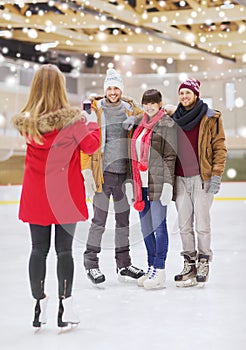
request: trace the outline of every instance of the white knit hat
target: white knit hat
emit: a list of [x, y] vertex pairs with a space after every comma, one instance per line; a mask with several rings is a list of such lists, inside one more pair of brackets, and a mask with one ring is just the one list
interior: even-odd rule
[[109, 86], [113, 87], [117, 87], [118, 88], [123, 92], [124, 88], [124, 86], [122, 78], [120, 74], [116, 72], [116, 70], [111, 68], [109, 69], [108, 69], [106, 73], [106, 77], [104, 83], [104, 92], [106, 92], [106, 91]]

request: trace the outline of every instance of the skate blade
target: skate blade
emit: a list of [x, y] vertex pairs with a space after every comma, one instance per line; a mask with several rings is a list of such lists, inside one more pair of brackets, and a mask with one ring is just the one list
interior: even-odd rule
[[40, 333], [41, 331], [41, 326], [39, 327], [33, 327], [34, 334]]
[[67, 326], [59, 327], [59, 331], [58, 334], [62, 334], [65, 333], [72, 331], [77, 328], [78, 328], [79, 324], [79, 323], [80, 322], [76, 323], [67, 322]]
[[130, 283], [137, 284], [137, 279], [132, 278], [132, 277], [127, 276], [123, 276], [119, 274], [118, 275], [118, 281], [121, 283]]
[[197, 284], [199, 288], [204, 288], [205, 286], [205, 282], [200, 282], [198, 283]]
[[35, 333], [36, 333], [40, 332], [41, 328], [44, 328], [45, 324], [46, 326], [47, 321], [43, 321], [38, 323], [40, 324], [38, 325], [33, 325], [34, 334]]
[[153, 287], [148, 287], [144, 286], [144, 289], [149, 291], [153, 291], [165, 289], [167, 287], [165, 285], [161, 286], [162, 285], [158, 285]]
[[197, 285], [199, 283], [195, 280], [197, 279], [189, 279], [185, 281], [176, 282], [176, 286], [181, 288], [192, 287]]
[[102, 289], [106, 289], [106, 282], [98, 283], [96, 284], [92, 282], [93, 283], [91, 283], [94, 288], [104, 290]]

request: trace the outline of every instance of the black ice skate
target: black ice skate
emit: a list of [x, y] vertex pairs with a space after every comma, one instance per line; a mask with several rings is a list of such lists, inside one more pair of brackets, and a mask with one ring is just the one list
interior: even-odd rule
[[208, 281], [209, 271], [209, 256], [205, 255], [199, 254], [198, 259], [198, 264], [196, 280], [197, 281], [199, 286], [202, 287], [203, 287], [206, 282]]
[[87, 270], [87, 276], [91, 281], [94, 284], [99, 284], [105, 282], [105, 275], [103, 274], [102, 273], [99, 268], [95, 268]]
[[145, 274], [143, 270], [133, 266], [134, 265], [132, 265], [125, 267], [121, 268], [117, 268], [118, 278], [121, 281], [125, 281], [131, 279], [136, 279], [136, 280]]
[[196, 276], [197, 273], [196, 264], [195, 260], [192, 260], [190, 256], [186, 255], [184, 255], [184, 267], [181, 273], [175, 276], [174, 278], [177, 287], [190, 287], [196, 285], [197, 285]]
[[35, 306], [34, 313], [33, 327], [38, 329], [39, 328], [44, 324], [46, 324], [47, 320], [46, 316], [47, 302], [48, 298], [46, 296], [45, 298], [38, 300], [37, 301]]

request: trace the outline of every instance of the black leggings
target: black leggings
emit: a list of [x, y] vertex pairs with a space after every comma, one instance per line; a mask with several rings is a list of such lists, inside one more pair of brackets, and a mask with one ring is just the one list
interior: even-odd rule
[[[31, 237], [32, 241], [32, 249], [29, 264], [29, 275], [32, 294], [35, 299], [41, 299], [45, 297], [44, 287], [46, 272], [46, 260], [50, 248], [51, 238], [51, 225], [45, 226], [30, 224]], [[74, 266], [72, 254], [72, 245], [76, 224], [65, 224], [61, 225], [55, 225], [55, 248], [57, 256], [57, 268], [58, 288], [59, 298], [66, 298], [71, 296], [74, 271]]]

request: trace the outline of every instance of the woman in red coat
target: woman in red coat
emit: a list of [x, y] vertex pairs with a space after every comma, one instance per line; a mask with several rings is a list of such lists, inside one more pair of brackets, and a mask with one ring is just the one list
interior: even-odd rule
[[27, 146], [23, 181], [19, 213], [19, 218], [24, 222], [28, 222], [30, 226], [32, 245], [32, 250], [29, 263], [29, 274], [32, 294], [36, 301], [33, 327], [40, 327], [42, 323], [47, 323], [45, 314], [47, 302], [45, 290], [46, 259], [50, 248], [52, 223], [55, 225], [55, 247], [57, 255], [57, 272], [60, 301], [58, 315], [58, 326], [66, 326], [70, 323], [79, 323], [78, 319], [72, 311], [72, 288], [74, 268], [72, 253], [72, 246], [76, 223], [88, 219], [88, 211], [85, 196], [84, 180], [81, 173], [80, 156], [80, 151], [89, 154], [94, 153], [99, 146], [99, 131], [97, 123], [88, 121], [81, 112], [80, 108], [70, 106], [68, 102], [64, 74], [54, 65], [48, 64], [42, 66], [36, 73], [33, 79], [27, 104], [19, 115], [15, 116], [13, 120], [14, 125], [25, 138]]

